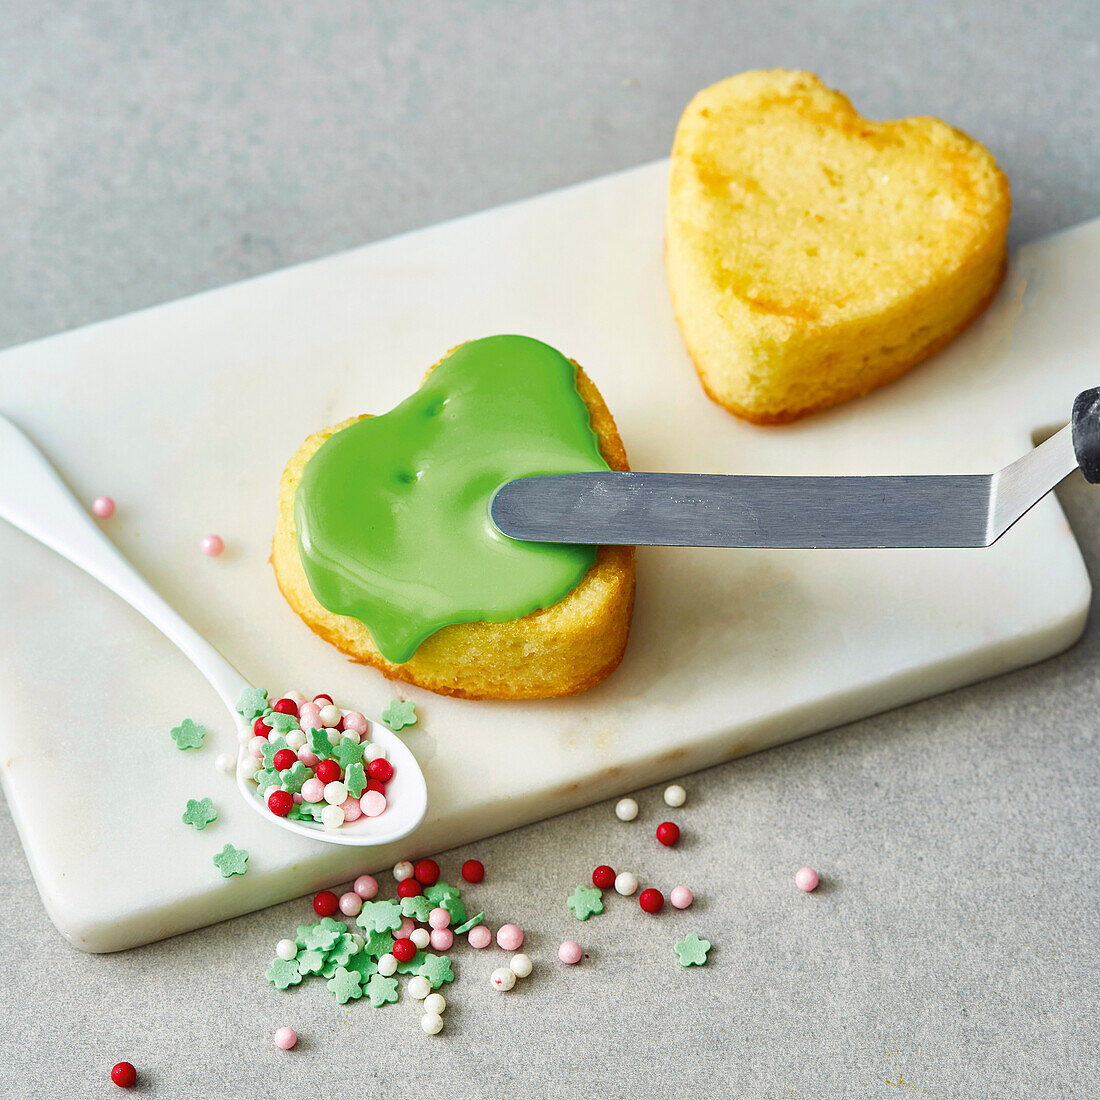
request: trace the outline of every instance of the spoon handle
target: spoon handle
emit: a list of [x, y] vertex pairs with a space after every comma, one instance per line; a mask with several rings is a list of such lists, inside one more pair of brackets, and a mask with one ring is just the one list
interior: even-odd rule
[[232, 713], [249, 683], [149, 585], [97, 526], [35, 445], [7, 419], [0, 415], [0, 517], [80, 567], [140, 612], [183, 652], [208, 681]]

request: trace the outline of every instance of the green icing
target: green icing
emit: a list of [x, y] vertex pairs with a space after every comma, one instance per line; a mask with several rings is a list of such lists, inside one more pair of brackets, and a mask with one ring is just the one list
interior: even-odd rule
[[535, 339], [499, 335], [464, 344], [444, 360], [413, 395], [385, 415], [361, 419], [330, 437], [307, 462], [294, 502], [299, 552], [312, 593], [327, 610], [362, 621], [385, 658], [399, 664], [410, 659], [424, 640], [444, 625], [473, 621], [508, 621], [557, 602], [577, 585], [595, 560], [596, 547], [522, 542], [504, 537], [491, 522], [488, 507], [496, 490], [507, 481], [523, 476], [607, 470], [584, 402], [577, 391], [574, 365], [560, 353]]

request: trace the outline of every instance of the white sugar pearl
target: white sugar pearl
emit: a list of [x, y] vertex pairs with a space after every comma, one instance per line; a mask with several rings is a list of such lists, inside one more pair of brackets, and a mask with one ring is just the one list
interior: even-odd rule
[[418, 1000], [422, 1000], [426, 998], [431, 991], [431, 985], [427, 978], [417, 975], [410, 978], [407, 984], [407, 990], [410, 996]]
[[327, 784], [324, 789], [324, 799], [331, 806], [340, 806], [348, 799], [348, 790], [345, 784], [340, 781], [334, 781]]
[[305, 696], [299, 692], [295, 691], [285, 692], [281, 698], [289, 699], [294, 702], [300, 707], [302, 703], [306, 702]]
[[666, 788], [664, 792], [664, 800], [667, 805], [671, 807], [676, 808], [683, 806], [686, 801], [686, 792], [684, 788], [676, 783]]
[[292, 960], [296, 957], [298, 950], [296, 942], [289, 939], [281, 939], [276, 945], [275, 951], [277, 956], [281, 959], [288, 961]]
[[225, 774], [229, 775], [233, 773], [236, 761], [234, 757], [227, 753], [222, 753], [217, 756], [215, 762], [215, 766], [217, 770]]
[[428, 1035], [435, 1035], [440, 1033], [443, 1028], [443, 1017], [437, 1013], [429, 1012], [421, 1016], [420, 1025], [424, 1033]]
[[334, 728], [327, 728], [324, 730], [330, 745], [334, 747], [338, 745], [343, 736], [341, 732]]
[[368, 763], [375, 759], [385, 759], [387, 755], [386, 749], [378, 743], [370, 742], [364, 750], [364, 758]]
[[441, 1016], [446, 1007], [446, 1003], [445, 999], [441, 994], [433, 992], [426, 997], [423, 1003], [423, 1008], [425, 1013], [433, 1013]]
[[334, 704], [329, 704], [320, 708], [320, 712], [319, 717], [325, 727], [335, 727], [339, 722], [341, 718], [341, 712]]
[[344, 811], [340, 805], [330, 805], [325, 805], [321, 815], [322, 823], [326, 828], [333, 829], [341, 827], [344, 823], [345, 817]]
[[411, 877], [414, 873], [414, 866], [411, 861], [404, 860], [398, 862], [393, 869], [393, 876], [398, 883]]
[[342, 740], [346, 740], [358, 745], [360, 742], [360, 735], [354, 730], [343, 731], [341, 736]]
[[410, 933], [409, 938], [419, 949], [423, 949], [427, 948], [430, 942], [430, 934], [427, 929], [417, 928]]
[[396, 973], [398, 963], [395, 957], [392, 953], [385, 953], [378, 958], [377, 966], [379, 974], [385, 977], [389, 977]]
[[516, 980], [515, 974], [509, 969], [501, 967], [494, 970], [490, 977], [490, 982], [493, 987], [499, 991], [504, 992], [510, 991], [514, 987]]
[[615, 877], [614, 887], [617, 893], [624, 896], [631, 896], [638, 890], [638, 880], [631, 872], [621, 872]]
[[625, 822], [634, 820], [638, 816], [639, 810], [638, 804], [633, 798], [624, 798], [619, 800], [615, 807], [615, 812], [618, 819]]
[[285, 736], [288, 748], [296, 752], [306, 743], [306, 735], [300, 730], [291, 730]]
[[525, 978], [531, 974], [533, 967], [533, 963], [529, 956], [521, 952], [513, 955], [509, 964], [510, 969], [515, 976], [519, 978]]
[[252, 779], [259, 768], [260, 762], [255, 758], [250, 755], [246, 755], [242, 761], [238, 764], [238, 771], [246, 780]]

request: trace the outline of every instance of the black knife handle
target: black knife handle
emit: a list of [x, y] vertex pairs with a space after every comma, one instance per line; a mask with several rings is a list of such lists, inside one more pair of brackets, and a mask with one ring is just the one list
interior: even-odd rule
[[1080, 393], [1074, 400], [1072, 415], [1072, 441], [1077, 461], [1087, 481], [1091, 483], [1100, 483], [1100, 388], [1093, 388]]

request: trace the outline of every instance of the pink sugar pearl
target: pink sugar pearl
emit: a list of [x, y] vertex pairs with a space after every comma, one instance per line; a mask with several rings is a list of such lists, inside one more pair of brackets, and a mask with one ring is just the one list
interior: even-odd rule
[[353, 885], [354, 890], [358, 896], [364, 900], [368, 900], [372, 899], [377, 895], [379, 888], [377, 881], [371, 875], [361, 875], [355, 881]]
[[92, 503], [92, 510], [95, 515], [100, 518], [109, 518], [114, 514], [116, 506], [112, 498], [105, 496], [97, 496]]
[[248, 749], [250, 754], [257, 759], [263, 760], [263, 748], [267, 742], [265, 738], [258, 736], [251, 738], [248, 744]]
[[350, 917], [354, 917], [361, 913], [363, 902], [359, 895], [353, 892], [346, 892], [339, 897], [338, 903], [340, 911], [343, 915]]
[[437, 907], [430, 911], [428, 922], [432, 929], [445, 929], [450, 925], [451, 919], [450, 914], [444, 907]]
[[796, 872], [795, 881], [797, 888], [805, 892], [812, 892], [818, 887], [820, 879], [818, 874], [814, 869], [807, 867], [803, 867]]
[[675, 909], [685, 909], [691, 906], [693, 902], [693, 894], [691, 890], [683, 886], [677, 886], [672, 889], [669, 900]]
[[404, 917], [395, 938], [408, 938], [416, 927], [416, 922], [410, 917]]
[[308, 702], [300, 705], [299, 712], [299, 723], [302, 730], [307, 731], [311, 729], [318, 729], [323, 728], [320, 718], [320, 709], [314, 702]]
[[298, 1037], [295, 1031], [288, 1027], [281, 1027], [275, 1032], [274, 1039], [275, 1045], [283, 1050], [292, 1050], [297, 1043]]
[[583, 955], [583, 951], [579, 944], [573, 941], [565, 941], [560, 946], [558, 952], [559, 961], [567, 965], [574, 965], [581, 961]]
[[479, 925], [471, 929], [468, 935], [468, 941], [470, 946], [475, 949], [480, 950], [488, 946], [492, 940], [492, 935], [488, 927], [484, 925]]
[[318, 803], [324, 800], [324, 783], [315, 777], [312, 777], [303, 783], [301, 791], [303, 797], [306, 802], [313, 803]]
[[319, 763], [319, 759], [307, 745], [303, 745], [297, 752], [298, 759], [308, 767], [314, 768]]
[[497, 943], [502, 949], [510, 951], [517, 951], [522, 945], [524, 937], [523, 931], [519, 926], [512, 924], [505, 924], [499, 929], [496, 937]]
[[360, 800], [360, 804], [363, 814], [368, 817], [376, 817], [381, 815], [387, 809], [387, 801], [385, 797], [380, 791], [369, 790], [362, 795]]
[[450, 950], [454, 942], [454, 936], [452, 931], [448, 928], [436, 928], [431, 931], [430, 936], [430, 944], [433, 949], [440, 952], [444, 952]]
[[351, 795], [340, 805], [344, 812], [344, 819], [346, 823], [354, 822], [362, 816], [362, 811], [358, 799]]
[[206, 536], [202, 539], [201, 546], [202, 553], [208, 556], [215, 557], [221, 554], [224, 550], [224, 542], [220, 536], [212, 534]]
[[300, 792], [295, 792], [292, 796], [293, 804], [300, 804], [304, 801], [303, 797]]
[[347, 713], [343, 718], [344, 730], [354, 731], [362, 736], [367, 733], [370, 727], [370, 723], [362, 713], [352, 711]]

